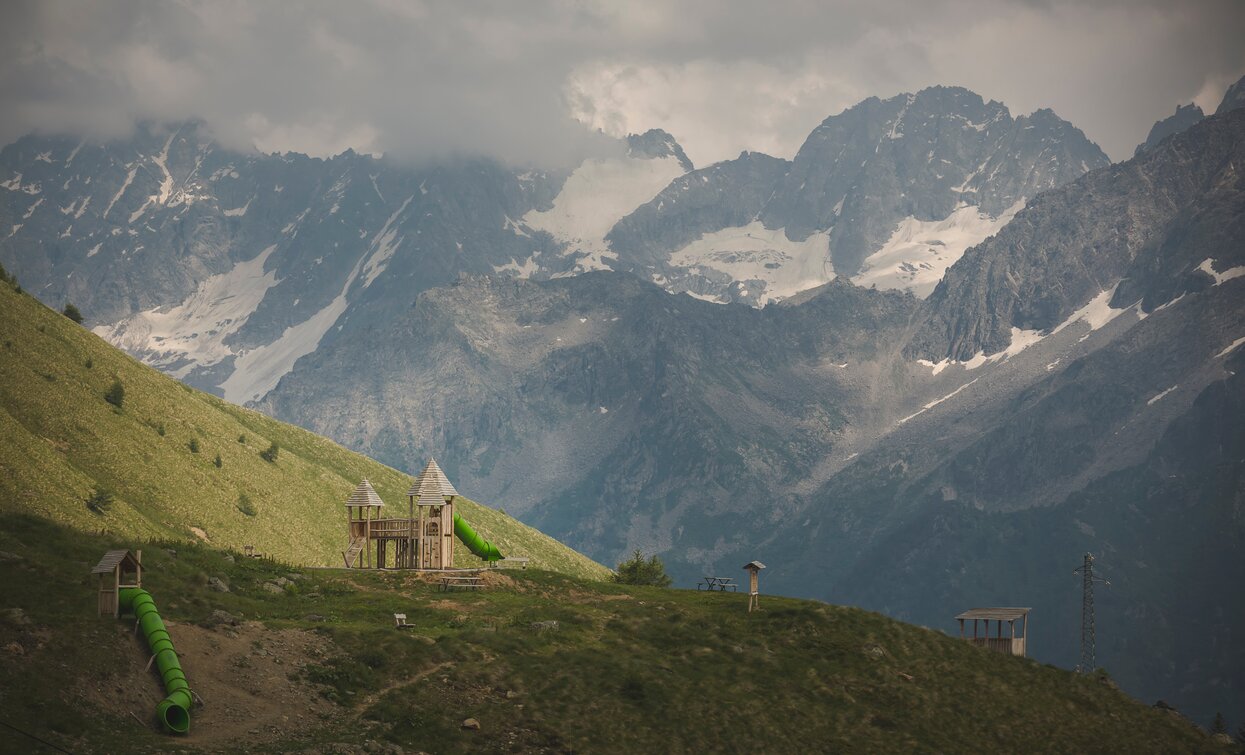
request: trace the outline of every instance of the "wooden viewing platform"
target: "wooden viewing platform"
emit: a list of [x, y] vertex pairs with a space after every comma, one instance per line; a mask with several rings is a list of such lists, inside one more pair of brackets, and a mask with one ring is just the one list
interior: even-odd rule
[[[959, 621], [961, 638], [976, 646], [996, 652], [1025, 657], [1027, 653], [1027, 627], [1030, 608], [1003, 607], [999, 608], [977, 608], [966, 611], [954, 617]], [[967, 636], [965, 622], [969, 620], [973, 622], [972, 637]], [[996, 636], [990, 637], [989, 628], [991, 620], [996, 622]], [[1005, 621], [1010, 628], [1007, 637], [1002, 634], [1002, 626]], [[984, 622], [984, 632], [979, 636], [978, 632], [979, 622]], [[1017, 636], [1016, 621], [1021, 621], [1021, 634]]]

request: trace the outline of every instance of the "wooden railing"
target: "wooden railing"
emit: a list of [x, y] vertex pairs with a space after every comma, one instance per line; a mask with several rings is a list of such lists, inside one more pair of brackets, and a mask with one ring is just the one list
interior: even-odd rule
[[1020, 656], [1025, 656], [1025, 638], [1019, 638], [1013, 639], [1009, 637], [998, 638], [994, 637], [966, 637], [965, 640], [977, 647], [983, 647], [991, 651]]

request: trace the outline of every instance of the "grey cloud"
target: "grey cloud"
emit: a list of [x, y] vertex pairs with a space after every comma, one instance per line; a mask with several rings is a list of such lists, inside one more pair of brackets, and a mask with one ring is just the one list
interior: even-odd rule
[[595, 127], [617, 132], [662, 126], [677, 136], [697, 163], [721, 159], [748, 147], [788, 156], [816, 122], [868, 95], [888, 96], [934, 83], [963, 84], [1022, 113], [1047, 105], [1081, 127], [1117, 159], [1130, 153], [1154, 120], [1195, 97], [1211, 99], [1245, 70], [1245, 14], [1237, 2], [1159, 3], [949, 0], [869, 5], [804, 2], [571, 2], [407, 2], [387, 0], [353, 3], [134, 2], [83, 3], [50, 0], [6, 3], [0, 11], [0, 143], [34, 130], [119, 134], [139, 120], [204, 119], [218, 137], [233, 146], [327, 154], [349, 147], [417, 160], [453, 153], [488, 153], [518, 164], [561, 165], [601, 148]]

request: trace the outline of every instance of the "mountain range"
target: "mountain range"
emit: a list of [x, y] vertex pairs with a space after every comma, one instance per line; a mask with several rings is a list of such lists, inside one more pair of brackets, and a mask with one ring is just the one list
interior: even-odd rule
[[1113, 165], [1084, 134], [1046, 109], [1016, 118], [1002, 105], [950, 86], [864, 102], [822, 122], [791, 161], [752, 152], [696, 170], [671, 135], [651, 130], [564, 174], [469, 158], [413, 167], [350, 152], [332, 159], [231, 153], [214, 145], [200, 124], [146, 129], [129, 141], [97, 144], [32, 135], [1, 151], [0, 261], [48, 303], [76, 302], [102, 336], [186, 382], [301, 425], [402, 469], [434, 454], [460, 487], [608, 564], [635, 547], [659, 553], [681, 583], [761, 558], [768, 590], [866, 606], [940, 629], [972, 604], [1032, 605], [1050, 629], [1033, 644], [1037, 657], [1070, 666], [1077, 660], [1079, 594], [1071, 570], [1092, 550], [1115, 585], [1101, 605], [1099, 659], [1135, 695], [1169, 700], [1200, 715], [1245, 704], [1245, 657], [1229, 637], [1245, 616], [1230, 594], [1245, 576], [1240, 371], [1245, 332], [1245, 200], [1238, 168], [1245, 157], [1245, 111], [1232, 109], [1237, 85], [1214, 116], [1157, 126], [1133, 160]]

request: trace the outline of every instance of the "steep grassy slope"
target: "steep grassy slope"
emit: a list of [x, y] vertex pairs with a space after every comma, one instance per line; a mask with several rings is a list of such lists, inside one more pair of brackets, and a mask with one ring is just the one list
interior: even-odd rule
[[[120, 535], [182, 539], [202, 538], [214, 546], [239, 548], [247, 543], [281, 559], [304, 564], [338, 564], [345, 544], [345, 499], [358, 480], [366, 476], [389, 504], [405, 513], [410, 477], [308, 432], [196, 391], [133, 360], [86, 330], [7, 285], [0, 285], [0, 510], [32, 513], [85, 530], [106, 530]], [[542, 567], [585, 577], [603, 577], [605, 568], [494, 509], [463, 500], [459, 512], [507, 555], [525, 555]], [[115, 503], [104, 514], [91, 512], [84, 503], [98, 486], [115, 492]], [[115, 380], [125, 387], [120, 409], [104, 399]], [[281, 448], [274, 463], [260, 457], [272, 442]], [[457, 549], [464, 566], [473, 559], [464, 549]]]
[[[94, 618], [90, 565], [106, 548], [142, 543], [86, 534], [35, 518], [0, 516], [0, 639], [0, 719], [74, 752], [138, 752], [175, 747], [224, 751], [337, 752], [378, 751], [383, 743], [426, 752], [1069, 752], [1214, 752], [1205, 734], [1174, 714], [1145, 707], [1105, 683], [1027, 660], [988, 653], [944, 635], [853, 608], [764, 596], [760, 613], [747, 614], [744, 595], [634, 587], [574, 579], [541, 570], [490, 572], [488, 591], [444, 594], [412, 574], [293, 569], [270, 562], [232, 557], [199, 544], [145, 544], [146, 581], [178, 646], [188, 678], [205, 702], [193, 711], [190, 737], [177, 740], [153, 732], [150, 719], [160, 692], [129, 622]], [[415, 629], [394, 630], [392, 612], [405, 612]], [[208, 589], [209, 576], [231, 585], [228, 594]], [[29, 752], [30, 743], [13, 735], [9, 743]], [[289, 583], [275, 595], [268, 586], [281, 578]], [[460, 727], [467, 717], [479, 721], [478, 731]]]

